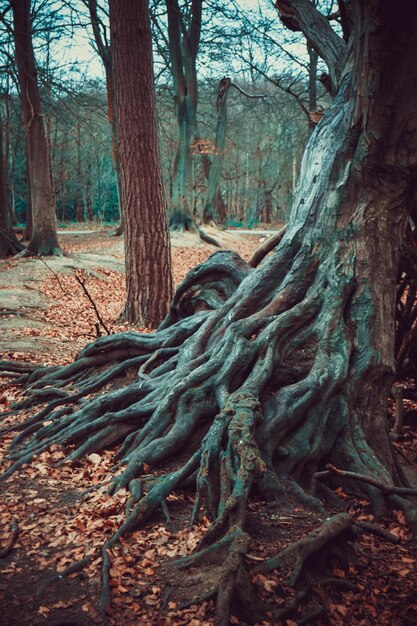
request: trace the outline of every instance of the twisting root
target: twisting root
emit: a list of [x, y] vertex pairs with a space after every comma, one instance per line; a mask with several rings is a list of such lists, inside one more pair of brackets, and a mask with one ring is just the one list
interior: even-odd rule
[[305, 537], [298, 541], [289, 545], [275, 556], [265, 561], [254, 570], [258, 572], [265, 572], [285, 566], [292, 570], [288, 579], [289, 584], [295, 585], [308, 558], [320, 550], [328, 543], [336, 538], [341, 534], [351, 529], [352, 524], [352, 520], [351, 516], [345, 513], [338, 513], [327, 520], [318, 528], [311, 532]]
[[[125, 468], [111, 483], [110, 494], [126, 486], [131, 493], [126, 520], [102, 548], [102, 584], [101, 607], [104, 611], [110, 604], [109, 574], [112, 546], [161, 508], [167, 516], [165, 501], [174, 489], [192, 484], [196, 489], [191, 523], [197, 523], [203, 511], [212, 522], [195, 553], [180, 560], [178, 566], [192, 568], [201, 564], [215, 569], [212, 588], [199, 598], [216, 597], [216, 625], [227, 625], [230, 608], [240, 603], [246, 618], [255, 620], [265, 610], [253, 594], [244, 560], [250, 539], [245, 528], [247, 502], [253, 485], [279, 499], [290, 493], [305, 505], [323, 514], [325, 509], [315, 494], [317, 472], [330, 462], [351, 477], [370, 474], [378, 482], [389, 486], [394, 479], [368, 446], [363, 429], [363, 415], [371, 408], [361, 406], [361, 398], [366, 397], [370, 373], [387, 382], [390, 375], [375, 366], [375, 353], [363, 328], [358, 335], [363, 307], [351, 264], [345, 264], [337, 247], [323, 259], [319, 247], [312, 252], [297, 229], [284, 234], [280, 245], [255, 272], [235, 254], [219, 252], [189, 274], [178, 289], [168, 317], [154, 334], [125, 333], [100, 338], [82, 350], [72, 365], [29, 373], [27, 380], [27, 397], [12, 410], [48, 403], [16, 429], [17, 433], [9, 449], [6, 477], [53, 444], [76, 446], [68, 455], [71, 460], [121, 442], [116, 461]], [[291, 581], [296, 583], [310, 555], [351, 527], [350, 517], [341, 514], [326, 522], [316, 533], [291, 546], [264, 565], [265, 569], [293, 560]], [[407, 492], [395, 490], [384, 493], [374, 484], [360, 482], [360, 488], [380, 515], [390, 502], [401, 503], [410, 520], [417, 519], [409, 502], [398, 496]], [[123, 388], [102, 393], [114, 379], [134, 370], [136, 379]], [[159, 476], [142, 477], [144, 464], [161, 468]], [[183, 460], [178, 468], [163, 471], [163, 467], [180, 453]], [[376, 403], [385, 391], [385, 383], [378, 388]], [[248, 600], [257, 608], [251, 613]]]

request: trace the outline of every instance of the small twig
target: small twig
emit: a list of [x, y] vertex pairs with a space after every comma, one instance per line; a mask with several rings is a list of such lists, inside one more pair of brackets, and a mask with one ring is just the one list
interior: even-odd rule
[[[412, 495], [417, 496], [417, 489], [405, 487], [398, 487], [384, 483], [374, 478], [354, 472], [341, 470], [330, 464], [326, 466], [329, 473], [333, 473], [341, 477], [359, 481], [367, 483], [379, 489], [387, 494]], [[324, 472], [320, 472], [315, 475], [315, 478], [320, 478], [327, 474]]]
[[88, 291], [85, 285], [85, 281], [83, 281], [75, 272], [74, 274], [75, 278], [82, 288], [85, 294], [89, 300], [92, 305], [96, 315], [99, 322], [109, 336], [111, 332], [106, 325], [102, 318], [92, 297]]
[[10, 552], [18, 536], [19, 532], [19, 527], [17, 518], [12, 518], [10, 525], [10, 533], [8, 539], [4, 548], [0, 550], [0, 558], [5, 558]]
[[65, 289], [60, 280], [59, 274], [52, 269], [42, 256], [38, 255], [35, 255], [35, 258], [41, 261], [54, 276], [56, 279], [60, 288], [64, 294], [69, 296], [72, 297], [72, 293]]
[[[83, 280], [74, 272], [74, 276], [77, 281], [81, 286], [86, 296], [92, 305], [95, 312], [97, 318], [100, 324], [104, 329], [106, 331], [107, 335], [111, 335], [111, 331], [107, 327], [102, 318], [92, 297], [88, 291]], [[37, 259], [41, 260], [56, 278], [59, 286], [65, 295], [71, 296], [72, 298], [73, 294], [64, 288], [60, 280], [59, 274], [55, 272], [41, 256], [36, 256]], [[98, 329], [96, 323], [96, 330], [97, 336], [100, 336]]]

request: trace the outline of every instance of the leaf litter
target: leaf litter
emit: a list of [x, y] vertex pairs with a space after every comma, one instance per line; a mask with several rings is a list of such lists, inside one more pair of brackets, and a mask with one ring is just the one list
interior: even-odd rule
[[[0, 548], [7, 542], [13, 517], [19, 521], [19, 534], [9, 555], [0, 561], [0, 623], [5, 626], [32, 625], [71, 620], [77, 624], [104, 624], [97, 610], [101, 560], [98, 551], [124, 520], [128, 494], [124, 489], [111, 498], [106, 491], [114, 474], [114, 450], [104, 450], [73, 462], [63, 462], [64, 451], [55, 444], [1, 485], [0, 524]], [[108, 625], [207, 626], [213, 624], [213, 606], [211, 601], [179, 609], [181, 594], [169, 594], [173, 575], [189, 591], [191, 574], [172, 569], [171, 561], [191, 553], [196, 548], [209, 523], [204, 517], [199, 525], [189, 528], [192, 496], [178, 492], [166, 502], [172, 519], [168, 522], [161, 516], [125, 537], [109, 551], [112, 604], [106, 619]], [[317, 616], [308, 624], [410, 626], [417, 623], [417, 552], [402, 514], [398, 512], [381, 524], [399, 538], [401, 543], [394, 545], [372, 535], [364, 534], [355, 546], [355, 558], [345, 569], [335, 564], [332, 573], [335, 578], [352, 582], [357, 589], [347, 591], [319, 590], [327, 619]], [[52, 302], [46, 310], [31, 313], [47, 321], [47, 337], [62, 339], [64, 348], [36, 354], [38, 362], [53, 364], [70, 361], [81, 347], [94, 338], [97, 319], [74, 276], [67, 274], [52, 276], [46, 272], [38, 287]], [[247, 559], [249, 567], [318, 526], [316, 515], [304, 512], [274, 515], [265, 503], [253, 499], [249, 507], [248, 522], [253, 540]], [[117, 319], [124, 303], [125, 292], [120, 273], [98, 265], [97, 272], [81, 275], [105, 322], [114, 333], [129, 327]], [[275, 570], [266, 575], [258, 574], [251, 579], [261, 598], [278, 607], [286, 603], [293, 592], [279, 571]], [[174, 273], [177, 284], [189, 269], [213, 252], [210, 248], [187, 248], [173, 248]], [[107, 252], [108, 236], [94, 234], [67, 242], [70, 251], [91, 250]], [[367, 503], [339, 490], [347, 510], [359, 520], [374, 521], [367, 511]], [[19, 394], [19, 388], [4, 378], [0, 390], [0, 410], [6, 411]], [[407, 426], [402, 446], [404, 456], [413, 464], [417, 456], [417, 432]], [[85, 556], [94, 557], [87, 567], [62, 579], [55, 575]], [[297, 614], [282, 622], [264, 621], [262, 626], [297, 625]], [[248, 257], [257, 246], [258, 240], [245, 243], [239, 251]], [[34, 360], [32, 355], [17, 352], [6, 356], [18, 360]], [[2, 458], [13, 435], [6, 435], [0, 445]], [[18, 332], [36, 337], [36, 329], [29, 327]], [[20, 420], [18, 415], [3, 420], [3, 425]], [[12, 272], [19, 260], [7, 262], [7, 269]], [[232, 614], [230, 624], [239, 624], [238, 618]]]

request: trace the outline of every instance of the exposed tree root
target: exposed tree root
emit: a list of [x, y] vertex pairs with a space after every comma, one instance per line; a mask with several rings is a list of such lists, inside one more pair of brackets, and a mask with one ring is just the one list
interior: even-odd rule
[[271, 236], [261, 245], [257, 248], [248, 262], [249, 266], [254, 268], [258, 266], [267, 255], [279, 244], [283, 237], [286, 231], [286, 226], [283, 226], [278, 232]]
[[[247, 502], [253, 485], [269, 498], [293, 497], [322, 514], [325, 510], [316, 493], [317, 473], [329, 463], [339, 466], [350, 486], [369, 499], [376, 514], [383, 514], [391, 503], [403, 509], [412, 521], [416, 513], [393, 467], [386, 468], [370, 448], [365, 434], [368, 416], [384, 401], [391, 383], [391, 371], [379, 362], [363, 328], [364, 289], [358, 289], [352, 264], [344, 260], [337, 241], [326, 255], [308, 243], [300, 231], [293, 229], [285, 233], [279, 246], [255, 272], [234, 253], [218, 252], [192, 271], [178, 288], [167, 317], [154, 334], [125, 333], [101, 337], [83, 349], [71, 365], [25, 372], [26, 396], [12, 408], [12, 412], [39, 405], [39, 411], [18, 426], [7, 456], [6, 478], [52, 445], [60, 444], [70, 460], [120, 443], [116, 460], [123, 469], [110, 484], [110, 494], [126, 486], [131, 493], [126, 520], [102, 548], [102, 592], [100, 603], [104, 612], [110, 603], [109, 574], [112, 546], [161, 508], [167, 516], [166, 499], [174, 490], [187, 485], [196, 487], [192, 523], [204, 512], [212, 522], [197, 551], [178, 565], [191, 568], [204, 564], [216, 569], [213, 585], [203, 596], [216, 598], [216, 624], [227, 624], [229, 613], [240, 605], [247, 621], [253, 621], [266, 610], [252, 592], [245, 557], [249, 540], [245, 525]], [[267, 568], [294, 559], [291, 581], [297, 584], [309, 556], [353, 527], [350, 517], [342, 513], [323, 525], [320, 531], [282, 552]], [[134, 371], [134, 381], [120, 388], [109, 390], [108, 385]], [[143, 476], [144, 466], [160, 467], [160, 474]], [[173, 470], [172, 460], [180, 454], [182, 461]], [[358, 475], [373, 477], [373, 481], [357, 481]]]
[[393, 494], [417, 496], [417, 489], [405, 487], [398, 487], [393, 485], [389, 485], [378, 480], [372, 477], [352, 472], [341, 470], [328, 463], [327, 470], [316, 474], [316, 478], [323, 477], [332, 473], [338, 476], [364, 482], [376, 487], [387, 494]]
[[335, 539], [340, 535], [351, 529], [352, 524], [352, 520], [351, 516], [345, 513], [338, 513], [327, 520], [317, 529], [311, 532], [305, 537], [298, 541], [289, 545], [275, 556], [267, 560], [257, 567], [254, 571], [265, 572], [285, 566], [285, 567], [291, 569], [288, 579], [288, 583], [295, 586], [305, 564], [310, 557], [322, 549], [327, 544]]
[[199, 236], [202, 241], [211, 245], [213, 245], [220, 248], [222, 247], [220, 243], [213, 237], [209, 235], [200, 227], [197, 228]]

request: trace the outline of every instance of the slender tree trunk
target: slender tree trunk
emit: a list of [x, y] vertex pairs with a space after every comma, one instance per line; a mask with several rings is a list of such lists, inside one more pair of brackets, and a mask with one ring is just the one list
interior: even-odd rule
[[80, 123], [77, 123], [76, 142], [76, 169], [75, 192], [74, 206], [75, 216], [76, 221], [80, 223], [84, 221], [83, 192], [84, 183], [83, 179], [81, 155], [81, 127]]
[[19, 243], [13, 231], [10, 215], [8, 199], [7, 182], [7, 168], [3, 146], [3, 124], [0, 119], [0, 259], [2, 259], [15, 254], [23, 248]]
[[123, 0], [110, 0], [110, 7], [113, 66], [116, 78], [122, 193], [122, 198], [125, 214], [125, 241], [127, 297], [124, 315], [129, 322], [147, 327], [156, 327], [167, 313], [172, 294], [170, 246], [165, 199], [159, 150], [154, 87], [150, 28], [147, 2], [143, 0], [139, 2], [126, 4]]
[[189, 97], [185, 96], [177, 104], [178, 140], [176, 153], [173, 168], [170, 226], [172, 230], [193, 230], [193, 219], [192, 215], [194, 203], [194, 191], [193, 158], [191, 146], [195, 132], [194, 123], [195, 115]]
[[28, 165], [30, 176], [30, 189], [33, 223], [33, 230], [28, 249], [29, 253], [49, 255], [60, 253], [57, 239], [55, 201], [53, 192], [46, 129], [42, 112], [37, 79], [37, 75], [32, 40], [32, 29], [30, 11], [30, 0], [14, 0], [12, 3], [15, 47], [19, 81], [22, 115], [26, 134]]
[[196, 61], [200, 37], [202, 0], [194, 0], [191, 4], [191, 14], [188, 25], [182, 14], [177, 0], [166, 0], [168, 19], [168, 30], [171, 72], [173, 77], [175, 109], [178, 126], [178, 137], [177, 148], [173, 168], [170, 219], [170, 227], [174, 230], [196, 230], [192, 216], [194, 205], [194, 179], [192, 145], [196, 135], [196, 120], [198, 97], [196, 70]]
[[[220, 223], [226, 223], [227, 217], [227, 202], [224, 201], [220, 188], [218, 188], [216, 196], [215, 203], [216, 214], [218, 215]], [[206, 153], [200, 151], [201, 161], [203, 168], [204, 174], [208, 182], [209, 179], [211, 166], [212, 163], [209, 157]], [[198, 131], [195, 138], [197, 145], [200, 138]]]
[[219, 87], [217, 101], [217, 120], [215, 142], [215, 149], [209, 174], [207, 191], [203, 214], [203, 222], [207, 224], [216, 219], [217, 198], [219, 193], [220, 177], [223, 164], [225, 150], [227, 121], [227, 98], [231, 83], [230, 78], [224, 78], [219, 82]]
[[106, 39], [106, 33], [101, 30], [102, 22], [99, 22], [97, 0], [88, 0], [88, 4], [93, 32], [98, 52], [102, 60], [105, 71], [106, 79], [107, 103], [108, 118], [111, 129], [112, 151], [112, 158], [116, 179], [117, 192], [119, 215], [120, 222], [114, 234], [118, 236], [122, 235], [124, 231], [124, 226], [123, 209], [121, 197], [121, 178], [119, 148], [116, 96], [117, 98], [115, 80], [112, 64], [111, 50]]
[[263, 180], [264, 188], [263, 208], [262, 211], [262, 221], [268, 224], [272, 222], [272, 191], [266, 188], [266, 184]]

